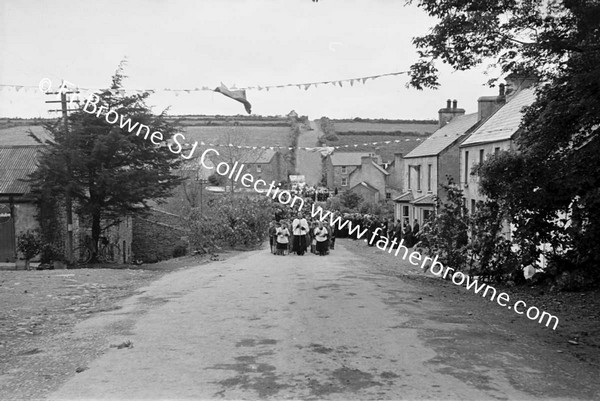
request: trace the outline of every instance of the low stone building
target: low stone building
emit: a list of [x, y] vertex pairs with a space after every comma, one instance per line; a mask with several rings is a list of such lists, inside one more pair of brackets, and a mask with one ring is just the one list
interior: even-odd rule
[[386, 180], [389, 174], [384, 168], [378, 165], [373, 157], [369, 156], [361, 156], [361, 164], [354, 169], [349, 175], [349, 181], [350, 191], [360, 193], [365, 200], [376, 202], [386, 199]]
[[39, 226], [36, 216], [37, 210], [35, 203], [35, 199], [31, 193], [30, 183], [24, 181], [36, 168], [37, 160], [41, 146], [25, 146], [0, 146], [0, 263], [14, 264], [18, 258], [17, 249], [17, 240], [19, 235], [31, 230], [37, 230]]

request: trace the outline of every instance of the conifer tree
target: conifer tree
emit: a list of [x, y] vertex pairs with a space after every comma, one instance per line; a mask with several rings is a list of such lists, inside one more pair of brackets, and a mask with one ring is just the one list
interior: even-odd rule
[[[83, 221], [91, 225], [91, 239], [96, 251], [103, 228], [128, 216], [148, 213], [150, 201], [166, 198], [183, 179], [172, 173], [180, 164], [180, 158], [166, 147], [155, 146], [148, 138], [144, 139], [145, 129], [137, 136], [137, 130], [128, 131], [127, 126], [120, 128], [120, 120], [113, 124], [107, 122], [103, 114], [99, 116], [85, 112], [83, 106], [80, 110], [71, 114], [68, 120], [69, 134], [65, 133], [63, 124], [59, 121], [46, 124], [45, 127], [49, 134], [49, 139], [42, 141], [35, 137], [43, 146], [36, 171], [30, 177], [33, 189], [40, 197], [40, 203], [45, 203], [45, 197], [62, 198], [68, 190], [73, 200], [74, 210]], [[131, 119], [132, 125], [137, 123], [147, 125], [151, 132], [160, 131], [165, 142], [176, 132], [176, 128], [166, 119], [166, 112], [155, 116], [144, 102], [150, 93], [125, 95], [123, 89], [123, 64], [122, 62], [112, 78], [111, 88], [101, 91], [99, 105], [105, 105], [107, 109], [116, 111], [123, 120]], [[98, 258], [94, 253], [93, 260]]]

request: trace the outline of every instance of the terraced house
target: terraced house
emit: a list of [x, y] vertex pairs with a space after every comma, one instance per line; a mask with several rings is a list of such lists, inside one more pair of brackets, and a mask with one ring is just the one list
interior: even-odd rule
[[491, 155], [496, 154], [502, 150], [516, 149], [515, 140], [519, 133], [519, 128], [523, 115], [523, 108], [532, 104], [535, 99], [535, 92], [530, 86], [534, 81], [526, 80], [515, 81], [507, 79], [506, 104], [479, 126], [460, 146], [460, 184], [466, 200], [466, 206], [471, 213], [475, 210], [477, 201], [486, 199], [479, 191], [479, 177], [473, 173], [473, 168], [484, 161]]
[[498, 96], [487, 96], [478, 98], [478, 112], [465, 115], [465, 110], [457, 107], [457, 101], [447, 100], [446, 108], [439, 109], [439, 129], [404, 157], [404, 181], [406, 185], [406, 191], [395, 199], [395, 218], [400, 220], [403, 224], [412, 223], [417, 220], [420, 225], [428, 218], [435, 208], [437, 198], [444, 200], [447, 194], [442, 186], [452, 180], [456, 185], [460, 181], [460, 153], [459, 146], [485, 121], [504, 105], [505, 101], [504, 86], [501, 85]]

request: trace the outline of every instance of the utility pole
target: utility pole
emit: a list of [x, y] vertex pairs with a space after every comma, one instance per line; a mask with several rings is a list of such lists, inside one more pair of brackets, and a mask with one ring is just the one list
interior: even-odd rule
[[65, 249], [67, 265], [71, 265], [73, 262], [73, 255], [74, 243], [73, 239], [72, 200], [71, 193], [72, 181], [71, 144], [71, 140], [68, 123], [68, 111], [76, 111], [79, 109], [67, 109], [67, 102], [70, 106], [72, 102], [79, 103], [79, 100], [71, 100], [67, 99], [67, 94], [74, 94], [79, 92], [67, 91], [65, 81], [63, 81], [58, 92], [49, 92], [46, 94], [51, 94], [60, 95], [60, 100], [46, 101], [46, 103], [61, 103], [61, 110], [48, 110], [51, 112], [61, 112], [62, 114], [63, 129], [64, 131], [67, 149], [66, 157], [67, 177], [67, 185], [65, 189], [65, 198], [67, 229], [67, 238], [65, 246]]

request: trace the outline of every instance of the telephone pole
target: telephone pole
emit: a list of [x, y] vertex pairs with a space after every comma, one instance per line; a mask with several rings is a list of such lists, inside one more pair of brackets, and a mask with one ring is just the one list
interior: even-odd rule
[[67, 98], [67, 94], [75, 94], [80, 92], [75, 91], [75, 92], [66, 90], [66, 83], [63, 81], [58, 92], [48, 92], [48, 94], [60, 95], [60, 100], [46, 101], [46, 103], [61, 103], [61, 110], [48, 110], [51, 112], [61, 112], [62, 116], [63, 128], [65, 136], [67, 150], [66, 155], [67, 179], [67, 185], [65, 189], [65, 198], [67, 229], [67, 237], [65, 247], [65, 253], [67, 265], [71, 265], [73, 262], [73, 246], [74, 242], [73, 239], [72, 200], [71, 193], [72, 181], [71, 144], [71, 140], [68, 123], [68, 111], [76, 111], [79, 109], [68, 109], [68, 105], [70, 106], [72, 102], [79, 103], [79, 100], [71, 100]]

